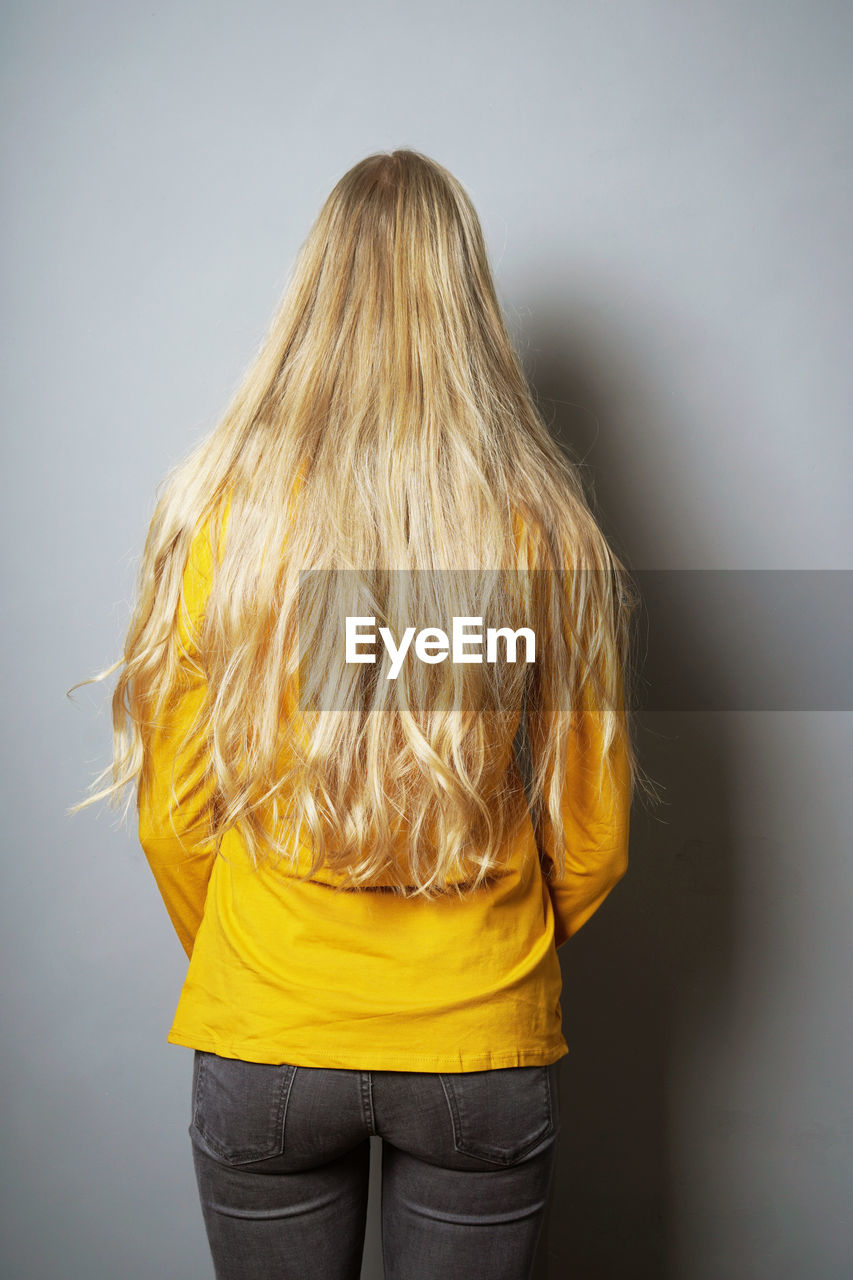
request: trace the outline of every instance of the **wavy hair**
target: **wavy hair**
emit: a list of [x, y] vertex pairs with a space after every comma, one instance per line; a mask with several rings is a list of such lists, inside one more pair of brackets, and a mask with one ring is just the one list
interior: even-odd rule
[[[399, 892], [425, 894], [472, 888], [499, 872], [509, 837], [528, 812], [553, 836], [557, 874], [564, 873], [562, 798], [568, 743], [584, 715], [596, 716], [605, 770], [618, 747], [629, 762], [632, 794], [641, 775], [629, 730], [631, 614], [639, 599], [628, 572], [610, 548], [584, 492], [580, 468], [551, 440], [503, 322], [478, 215], [460, 182], [429, 157], [409, 149], [370, 155], [350, 169], [333, 188], [300, 250], [272, 324], [217, 427], [166, 477], [148, 530], [122, 659], [92, 679], [120, 672], [112, 699], [113, 760], [91, 786], [113, 781], [70, 811], [107, 797], [114, 806], [129, 783], [146, 786], [148, 732], [165, 715], [188, 667], [203, 672], [207, 693], [195, 731], [204, 736], [215, 798], [205, 819], [216, 846], [230, 827], [239, 830], [254, 865], [274, 856], [297, 866], [301, 850], [309, 849], [308, 875], [342, 874], [347, 888], [388, 882]], [[533, 628], [545, 662], [406, 663], [396, 680], [381, 679], [378, 665], [340, 663], [338, 620], [354, 586], [395, 637], [415, 618], [440, 625], [472, 611]], [[193, 613], [185, 590], [191, 551], [208, 547], [211, 571], [203, 610]], [[530, 753], [526, 793], [512, 764], [513, 728], [526, 724]], [[295, 688], [301, 696], [302, 720], [293, 715]], [[182, 622], [193, 622], [189, 647]]]

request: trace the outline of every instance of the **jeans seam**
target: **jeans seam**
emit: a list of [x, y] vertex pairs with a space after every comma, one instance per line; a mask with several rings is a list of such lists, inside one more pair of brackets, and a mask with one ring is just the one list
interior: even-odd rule
[[376, 1126], [373, 1096], [373, 1084], [371, 1071], [363, 1069], [360, 1073], [360, 1088], [364, 1120], [367, 1125], [371, 1135], [376, 1136]]
[[453, 1133], [454, 1148], [458, 1151], [461, 1138], [461, 1131], [456, 1098], [451, 1087], [449, 1086], [444, 1073], [439, 1073], [439, 1079], [443, 1090], [450, 1114]]

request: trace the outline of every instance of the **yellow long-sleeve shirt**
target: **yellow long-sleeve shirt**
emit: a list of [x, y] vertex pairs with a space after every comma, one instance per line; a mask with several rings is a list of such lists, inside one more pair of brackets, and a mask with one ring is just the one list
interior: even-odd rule
[[[516, 840], [505, 872], [489, 885], [459, 899], [454, 893], [430, 901], [374, 890], [334, 892], [324, 868], [314, 880], [300, 881], [282, 865], [253, 867], [237, 830], [227, 831], [218, 854], [204, 836], [203, 814], [211, 796], [202, 735], [190, 731], [207, 693], [193, 638], [211, 582], [212, 558], [207, 524], [196, 534], [185, 576], [180, 635], [190, 657], [183, 686], [162, 723], [146, 737], [151, 782], [139, 795], [139, 838], [189, 963], [168, 1041], [250, 1061], [379, 1070], [462, 1071], [552, 1063], [569, 1052], [561, 1027], [559, 947], [589, 919], [627, 870], [631, 778], [624, 753], [615, 756], [613, 785], [595, 786], [600, 742], [593, 727], [574, 736], [567, 763], [563, 805], [566, 835], [566, 873], [557, 882], [545, 882], [542, 869], [553, 860], [553, 849], [538, 849], [529, 817]], [[169, 787], [178, 799], [174, 827], [169, 819]]]

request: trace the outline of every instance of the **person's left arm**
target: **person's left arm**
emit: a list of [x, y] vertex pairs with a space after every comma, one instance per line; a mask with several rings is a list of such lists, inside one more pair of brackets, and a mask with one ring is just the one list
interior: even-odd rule
[[[195, 535], [184, 575], [179, 634], [185, 654], [181, 659], [181, 681], [155, 724], [145, 728], [144, 747], [146, 756], [145, 785], [140, 783], [137, 796], [139, 841], [156, 881], [173, 926], [188, 957], [192, 954], [195, 938], [203, 916], [207, 889], [217, 850], [210, 837], [210, 817], [217, 793], [204, 731], [207, 684], [195, 639], [210, 585], [212, 562], [208, 524]], [[174, 809], [169, 805], [171, 791], [174, 795]]]

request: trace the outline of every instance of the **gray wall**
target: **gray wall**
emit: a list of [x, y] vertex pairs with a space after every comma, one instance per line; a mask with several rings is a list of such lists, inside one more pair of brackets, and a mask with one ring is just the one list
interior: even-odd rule
[[[215, 420], [265, 330], [295, 252], [328, 190], [349, 165], [370, 151], [408, 144], [441, 160], [464, 182], [481, 214], [512, 331], [557, 432], [585, 458], [603, 516], [621, 553], [639, 570], [850, 569], [851, 97], [851, 6], [807, 0], [469, 3], [59, 5], [4, 5], [5, 341], [5, 679], [3, 793], [5, 1275], [29, 1278], [199, 1280], [211, 1276], [186, 1135], [192, 1054], [165, 1042], [186, 965], [134, 836], [110, 811], [64, 816], [110, 751], [106, 688], [65, 689], [116, 658], [156, 482]], [[631, 870], [600, 914], [563, 951], [566, 1057], [561, 1066], [563, 1124], [558, 1175], [537, 1274], [546, 1277], [837, 1280], [851, 1272], [850, 841], [851, 703], [753, 706], [722, 700], [707, 710], [650, 707], [640, 724], [644, 763], [665, 788], [666, 807], [634, 817]], [[706, 643], [695, 619], [670, 610], [656, 632], [673, 654], [700, 651], [723, 688], [739, 649]], [[821, 612], [798, 659], [807, 668], [833, 640]], [[364, 1277], [382, 1276], [373, 1196]]]

